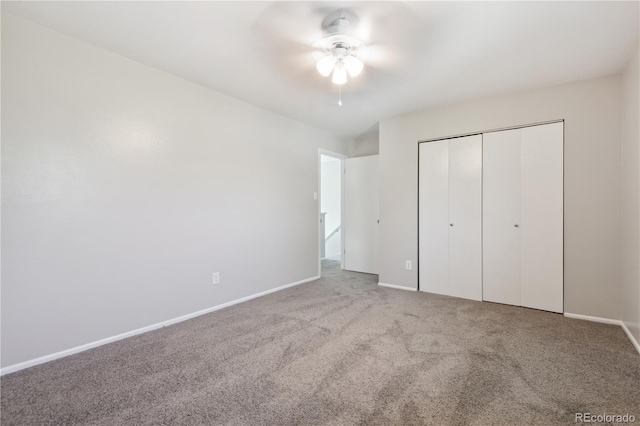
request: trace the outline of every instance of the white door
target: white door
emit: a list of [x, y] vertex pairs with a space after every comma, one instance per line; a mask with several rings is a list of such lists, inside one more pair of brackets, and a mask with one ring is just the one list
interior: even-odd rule
[[481, 300], [482, 292], [481, 193], [482, 136], [476, 135], [467, 137], [421, 143], [419, 147], [419, 255], [420, 290], [428, 292], [477, 300]]
[[521, 219], [520, 223], [521, 253], [521, 306], [562, 313], [563, 309], [563, 123], [552, 124], [523, 128], [521, 140]]
[[344, 238], [344, 268], [348, 270], [374, 274], [378, 274], [378, 243], [379, 181], [378, 160], [379, 156], [373, 156], [353, 158], [345, 160], [344, 212], [344, 222], [343, 226]]
[[449, 261], [449, 295], [464, 298], [482, 301], [482, 221], [481, 217], [482, 195], [482, 135], [476, 135], [467, 137], [456, 138], [449, 141]]
[[419, 269], [420, 291], [448, 295], [449, 269], [449, 228], [448, 204], [449, 192], [448, 184], [449, 166], [449, 144], [447, 140], [422, 143], [419, 146]]
[[550, 124], [484, 134], [483, 142], [483, 300], [528, 307], [556, 312], [563, 312], [563, 123]]
[[520, 305], [520, 169], [520, 144], [521, 130], [515, 130], [487, 133], [483, 135], [483, 282], [483, 300], [515, 305]]

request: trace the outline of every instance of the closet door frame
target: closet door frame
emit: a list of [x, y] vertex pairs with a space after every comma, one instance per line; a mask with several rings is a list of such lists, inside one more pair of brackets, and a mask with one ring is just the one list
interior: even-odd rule
[[417, 226], [418, 232], [416, 236], [417, 254], [418, 263], [417, 266], [417, 284], [416, 289], [420, 292], [420, 238], [419, 240], [420, 231], [420, 158], [419, 154], [420, 150], [420, 144], [436, 141], [476, 135], [482, 135], [486, 133], [516, 129], [558, 123], [563, 123], [563, 129], [562, 150], [563, 154], [563, 167], [562, 186], [563, 190], [562, 213], [562, 222], [563, 226], [562, 235], [562, 262], [563, 272], [562, 270], [563, 280], [562, 290], [563, 296], [563, 313], [566, 299], [565, 288], [565, 210], [564, 207], [566, 190], [565, 163], [566, 159], [565, 152], [565, 119], [556, 119], [547, 121], [499, 128], [489, 129], [475, 132], [459, 134], [448, 136], [418, 140], [416, 146], [417, 186], [418, 190], [416, 194], [417, 200]]

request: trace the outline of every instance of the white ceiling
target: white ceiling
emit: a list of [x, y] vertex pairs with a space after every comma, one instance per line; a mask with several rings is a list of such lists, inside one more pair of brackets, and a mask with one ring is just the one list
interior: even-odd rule
[[[380, 119], [430, 107], [570, 82], [620, 72], [639, 38], [639, 2], [198, 2], [91, 2], [2, 2], [2, 11], [45, 26], [124, 56], [273, 111], [329, 131], [341, 137], [352, 137], [377, 131]], [[310, 45], [321, 36], [321, 22], [330, 12], [347, 7], [360, 16], [359, 30], [371, 48], [364, 73], [343, 86], [343, 107], [337, 105], [337, 87], [316, 72]]]

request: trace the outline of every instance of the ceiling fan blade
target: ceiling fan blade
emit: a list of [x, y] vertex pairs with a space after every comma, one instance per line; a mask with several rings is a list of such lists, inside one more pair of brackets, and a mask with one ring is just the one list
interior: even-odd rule
[[363, 45], [358, 51], [355, 56], [364, 62], [365, 67], [373, 67], [378, 68], [393, 69], [401, 67], [407, 63], [407, 56], [402, 54], [403, 52], [393, 48], [392, 46], [383, 44]]
[[256, 19], [252, 29], [255, 34], [268, 40], [288, 40], [296, 42], [308, 47], [323, 35], [323, 31], [320, 23], [324, 17], [326, 12], [326, 8], [318, 7], [314, 2], [275, 2], [264, 10], [262, 14]]

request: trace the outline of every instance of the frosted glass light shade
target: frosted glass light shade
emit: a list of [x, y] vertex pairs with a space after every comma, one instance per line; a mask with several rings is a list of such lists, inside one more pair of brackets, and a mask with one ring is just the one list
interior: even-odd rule
[[355, 57], [350, 55], [344, 58], [344, 62], [346, 69], [351, 77], [355, 77], [361, 73], [364, 65], [362, 61]]
[[335, 66], [333, 73], [332, 81], [334, 84], [341, 85], [346, 83], [347, 81], [347, 73], [345, 68], [345, 64], [341, 61], [338, 61]]
[[337, 60], [335, 56], [331, 55], [328, 55], [321, 59], [317, 63], [317, 69], [320, 74], [326, 77], [330, 75], [333, 70]]

